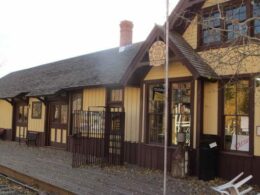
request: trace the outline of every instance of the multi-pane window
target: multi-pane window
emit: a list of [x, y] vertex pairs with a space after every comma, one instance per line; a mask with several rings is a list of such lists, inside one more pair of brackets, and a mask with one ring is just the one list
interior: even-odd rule
[[257, 0], [243, 0], [245, 1], [231, 3], [231, 2], [224, 3], [218, 6], [212, 7], [209, 13], [209, 9], [205, 8], [202, 19], [200, 23], [201, 29], [200, 27], [201, 36], [200, 34], [201, 40], [201, 44], [205, 46], [217, 44], [231, 41], [235, 40], [240, 37], [247, 36], [245, 35], [254, 36], [260, 34], [260, 2]]
[[190, 146], [190, 138], [191, 118], [191, 85], [188, 81], [184, 83], [173, 83], [172, 85], [171, 104], [172, 132], [171, 130], [172, 135], [171, 142], [173, 144], [177, 144], [177, 135], [180, 131], [181, 132], [185, 133], [185, 143]]
[[28, 120], [28, 106], [26, 106], [22, 105], [18, 107], [17, 117], [17, 121], [20, 123], [26, 123]]
[[205, 14], [203, 18], [202, 25], [202, 43], [204, 44], [208, 44], [216, 42], [220, 42], [221, 40], [221, 32], [220, 30], [221, 26], [220, 13], [218, 12], [214, 12], [216, 13]]
[[149, 85], [148, 108], [148, 123], [149, 139], [149, 143], [162, 144], [164, 143], [164, 85], [162, 84], [152, 84], [154, 85]]
[[[257, 3], [256, 1], [253, 5], [253, 17], [260, 17], [260, 2]], [[260, 19], [256, 19], [255, 21], [254, 19], [254, 34], [257, 35], [255, 34], [260, 34]]]
[[226, 24], [227, 36], [227, 40], [232, 40], [237, 38], [243, 35], [247, 34], [247, 29], [248, 29], [246, 24], [242, 25], [241, 26], [241, 22], [245, 21], [247, 18], [247, 10], [245, 5], [241, 5], [234, 7], [230, 7], [226, 8], [225, 17], [226, 15], [226, 21], [225, 19]]
[[72, 110], [73, 112], [77, 111], [82, 110], [82, 93], [75, 93], [77, 94], [73, 94], [72, 97]]
[[68, 106], [66, 105], [61, 105], [61, 115], [60, 113], [61, 117], [61, 124], [67, 124], [68, 114]]
[[113, 102], [119, 102], [123, 101], [123, 90], [121, 89], [112, 89], [110, 95], [110, 101]]
[[[185, 137], [185, 144], [189, 146], [190, 145], [191, 119], [191, 82], [179, 82], [177, 83], [171, 83], [170, 88], [169, 103], [170, 107], [169, 112], [169, 143], [175, 145], [177, 144], [177, 137], [179, 132], [184, 133]], [[164, 102], [164, 90], [165, 92], [164, 84], [152, 84], [148, 86], [148, 111], [147, 115], [148, 121], [148, 142], [155, 144], [163, 144], [164, 142], [165, 127], [164, 122], [165, 115], [164, 114], [165, 103]]]
[[224, 86], [224, 113], [225, 141], [224, 146], [226, 150], [245, 151], [249, 151], [249, 80], [241, 80], [234, 83], [229, 83]]

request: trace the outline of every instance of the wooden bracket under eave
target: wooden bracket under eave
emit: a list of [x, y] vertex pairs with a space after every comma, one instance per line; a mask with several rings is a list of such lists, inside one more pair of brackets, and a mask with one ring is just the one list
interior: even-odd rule
[[36, 99], [38, 99], [40, 101], [46, 106], [47, 102], [44, 97], [36, 97]]
[[12, 99], [10, 98], [4, 98], [3, 100], [7, 101], [7, 102], [13, 106], [14, 103]]

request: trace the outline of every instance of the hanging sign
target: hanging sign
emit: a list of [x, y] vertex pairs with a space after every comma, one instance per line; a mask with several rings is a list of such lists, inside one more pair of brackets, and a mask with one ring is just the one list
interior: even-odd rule
[[150, 65], [153, 66], [160, 66], [164, 64], [165, 64], [166, 55], [165, 54], [165, 50], [166, 46], [164, 42], [162, 41], [156, 41], [151, 47], [149, 51], [149, 57]]

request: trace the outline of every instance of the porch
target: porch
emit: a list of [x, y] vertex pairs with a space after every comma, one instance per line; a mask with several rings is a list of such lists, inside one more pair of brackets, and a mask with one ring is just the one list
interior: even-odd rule
[[[136, 167], [137, 166], [107, 167], [103, 168], [91, 166], [76, 168], [71, 168], [72, 154], [65, 151], [52, 149], [47, 147], [38, 148], [36, 147], [27, 147], [23, 144], [19, 145], [19, 143], [15, 142], [0, 141], [0, 166], [4, 166], [47, 183], [49, 183], [77, 194], [158, 194], [162, 194], [162, 188], [163, 174], [159, 171], [152, 171]], [[209, 187], [220, 183], [221, 181], [217, 180], [213, 182], [206, 182], [200, 181], [195, 178], [177, 179], [168, 176], [168, 194], [213, 194]]]

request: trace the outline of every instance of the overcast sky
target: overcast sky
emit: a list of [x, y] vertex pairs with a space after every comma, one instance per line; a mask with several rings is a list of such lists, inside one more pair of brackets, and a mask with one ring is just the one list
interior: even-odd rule
[[[165, 20], [165, 0], [0, 0], [0, 77], [10, 72], [35, 66], [100, 50], [119, 46], [119, 22], [126, 19], [134, 22], [133, 37], [133, 42], [143, 41], [147, 36], [155, 24], [163, 24]], [[170, 0], [170, 13], [178, 1], [179, 0]]]

